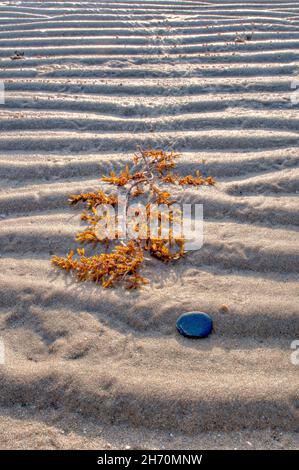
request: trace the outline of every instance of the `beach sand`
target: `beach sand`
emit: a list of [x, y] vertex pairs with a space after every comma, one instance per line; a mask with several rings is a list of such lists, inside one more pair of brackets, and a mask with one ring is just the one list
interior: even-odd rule
[[[125, 448], [182, 449], [299, 449], [299, 366], [291, 362], [291, 342], [299, 338], [298, 294], [299, 246], [298, 225], [299, 158], [298, 149], [299, 114], [291, 84], [298, 72], [299, 1], [180, 1], [169, 0], [103, 2], [1, 1], [0, 6], [0, 78], [5, 84], [5, 104], [0, 105], [0, 233], [1, 243], [0, 274], [0, 336], [5, 349], [5, 363], [0, 366], [0, 448], [5, 449], [121, 449]], [[177, 171], [187, 175], [199, 167], [217, 180], [215, 187], [177, 190], [179, 200], [204, 204], [204, 244], [201, 250], [188, 253], [183, 260], [167, 265], [151, 260], [144, 270], [151, 283], [136, 293], [120, 288], [105, 290], [91, 283], [79, 284], [50, 265], [52, 254], [64, 255], [73, 247], [80, 211], [67, 206], [68, 194], [99, 188], [100, 175], [123, 168], [138, 145], [172, 148], [181, 153]], [[215, 331], [206, 340], [190, 340], [177, 335], [174, 322], [183, 311], [203, 310], [213, 316]]]

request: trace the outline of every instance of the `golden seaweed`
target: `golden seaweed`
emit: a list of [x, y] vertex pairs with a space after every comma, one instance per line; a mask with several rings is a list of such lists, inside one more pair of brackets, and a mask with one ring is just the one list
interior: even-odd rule
[[[185, 255], [185, 242], [184, 237], [173, 239], [171, 226], [169, 230], [169, 239], [163, 239], [160, 233], [153, 238], [149, 233], [144, 237], [138, 236], [138, 226], [136, 232], [136, 238], [123, 242], [116, 246], [109, 252], [100, 252], [87, 257], [84, 248], [78, 248], [76, 253], [71, 250], [65, 257], [53, 256], [52, 261], [53, 265], [68, 272], [73, 272], [79, 281], [92, 281], [101, 285], [106, 288], [122, 283], [129, 289], [135, 289], [149, 282], [139, 272], [144, 262], [144, 250], [152, 256], [164, 262], [174, 261]], [[175, 201], [170, 192], [165, 190], [161, 185], [170, 185], [183, 186], [187, 185], [200, 186], [204, 185], [213, 186], [216, 181], [210, 176], [204, 177], [198, 169], [194, 175], [179, 176], [171, 171], [176, 167], [176, 160], [180, 154], [157, 149], [143, 149], [139, 146], [133, 157], [133, 164], [131, 171], [128, 164], [125, 169], [117, 174], [112, 170], [109, 176], [102, 176], [102, 182], [118, 187], [122, 187], [126, 189], [127, 204], [130, 197], [134, 198], [147, 194], [146, 210], [148, 217], [158, 216], [158, 220], [162, 221], [162, 214], [151, 212], [151, 204], [165, 205], [170, 208]], [[86, 228], [76, 234], [76, 241], [81, 244], [91, 244], [94, 248], [104, 243], [107, 249], [112, 241], [107, 238], [99, 238], [96, 231], [96, 227], [102, 216], [98, 214], [97, 208], [102, 205], [109, 205], [117, 209], [118, 199], [116, 193], [106, 194], [102, 188], [97, 191], [71, 195], [69, 199], [69, 205], [85, 204], [86, 209], [81, 213], [81, 220], [87, 223]], [[174, 221], [174, 214], [170, 211], [167, 216], [170, 223]]]

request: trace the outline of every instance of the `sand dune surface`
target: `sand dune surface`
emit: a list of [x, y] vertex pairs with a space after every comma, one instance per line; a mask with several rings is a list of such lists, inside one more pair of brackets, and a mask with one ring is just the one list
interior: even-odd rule
[[[237, 1], [131, 0], [73, 2], [68, 1], [0, 1], [0, 80], [5, 84], [5, 103], [0, 105], [0, 251], [0, 336], [5, 348], [5, 363], [0, 366], [0, 449], [86, 449], [133, 448], [218, 449], [298, 448], [299, 416], [299, 366], [291, 363], [291, 341], [299, 339], [298, 290], [299, 251], [298, 172], [299, 113], [291, 83], [298, 76], [299, 1]], [[214, 187], [185, 189], [177, 195], [187, 201], [204, 204], [204, 246], [171, 266], [152, 261], [144, 268], [150, 284], [136, 293], [117, 288], [105, 290], [92, 284], [79, 284], [50, 265], [52, 254], [64, 255], [74, 245], [74, 234], [79, 225], [79, 211], [67, 207], [68, 194], [97, 188], [101, 174], [120, 169], [128, 162], [137, 144], [179, 150], [178, 171], [187, 175], [199, 166], [218, 181]], [[190, 340], [177, 335], [174, 322], [183, 311], [207, 311], [214, 319], [215, 332], [206, 340]]]

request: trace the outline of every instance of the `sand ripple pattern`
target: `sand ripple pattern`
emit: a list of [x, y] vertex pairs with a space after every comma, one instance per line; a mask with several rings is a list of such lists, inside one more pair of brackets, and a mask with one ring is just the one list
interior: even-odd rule
[[[4, 430], [0, 448], [95, 448], [126, 445], [165, 448], [253, 447], [294, 448], [298, 446], [299, 406], [299, 367], [290, 363], [291, 341], [299, 339], [298, 290], [299, 253], [298, 214], [299, 169], [299, 105], [291, 101], [291, 82], [298, 77], [299, 1], [247, 1], [120, 0], [76, 2], [6, 1], [0, 2], [0, 79], [5, 85], [5, 104], [0, 105], [0, 248], [0, 336], [5, 345], [6, 363], [1, 365], [0, 424]], [[178, 170], [189, 173], [204, 161], [205, 171], [218, 179], [217, 187], [204, 190], [187, 189], [177, 195], [183, 200], [204, 203], [205, 239], [204, 247], [173, 267], [151, 262], [146, 271], [152, 286], [132, 295], [120, 290], [104, 291], [92, 285], [79, 285], [52, 270], [48, 260], [53, 253], [64, 254], [73, 244], [73, 234], [79, 223], [78, 214], [66, 206], [68, 194], [95, 187], [101, 174], [122, 167], [137, 144], [174, 148], [182, 153]], [[215, 335], [200, 343], [178, 337], [173, 327], [180, 312], [199, 309], [209, 312], [215, 320]], [[19, 52], [23, 58], [13, 60]]]

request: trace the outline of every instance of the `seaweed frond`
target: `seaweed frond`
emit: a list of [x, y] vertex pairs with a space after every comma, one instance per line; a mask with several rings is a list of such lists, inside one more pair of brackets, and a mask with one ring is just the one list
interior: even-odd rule
[[82, 194], [75, 195], [71, 195], [69, 198], [69, 204], [72, 205], [76, 205], [80, 202], [86, 203], [88, 208], [96, 207], [97, 206], [103, 204], [108, 204], [114, 206], [117, 202], [117, 196], [114, 194], [106, 195], [103, 190], [99, 190], [98, 192], [80, 193]]
[[96, 283], [100, 283], [105, 288], [111, 287], [121, 281], [125, 281], [128, 288], [135, 288], [148, 282], [140, 275], [138, 271], [144, 259], [143, 250], [136, 241], [131, 240], [127, 244], [117, 245], [111, 253], [100, 253], [89, 257], [85, 256], [85, 249], [77, 249], [77, 258], [74, 258], [74, 253], [72, 250], [65, 259], [57, 256], [52, 257], [52, 263], [61, 269], [69, 271], [73, 271], [79, 281], [92, 281]]

